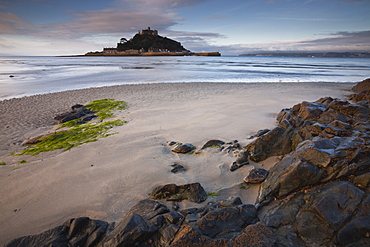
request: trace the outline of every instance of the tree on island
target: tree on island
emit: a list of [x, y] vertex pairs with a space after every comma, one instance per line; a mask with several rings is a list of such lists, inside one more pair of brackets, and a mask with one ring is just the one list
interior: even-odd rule
[[141, 50], [146, 52], [151, 51], [160, 51], [177, 52], [181, 52], [188, 51], [181, 44], [181, 43], [171, 39], [157, 35], [153, 35], [143, 34], [138, 33], [131, 39], [127, 41], [126, 39], [121, 39], [121, 42], [117, 44], [117, 51], [137, 50]]

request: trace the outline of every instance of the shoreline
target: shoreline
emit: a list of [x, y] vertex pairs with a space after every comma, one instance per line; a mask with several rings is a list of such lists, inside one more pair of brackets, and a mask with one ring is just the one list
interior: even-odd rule
[[[273, 127], [276, 123], [276, 116], [281, 109], [292, 106], [303, 101], [314, 101], [327, 96], [344, 98], [355, 83], [301, 83], [177, 83], [122, 85], [74, 90], [12, 99], [0, 101], [0, 110], [4, 113], [0, 121], [0, 128], [5, 130], [1, 137], [0, 162], [5, 160], [8, 165], [0, 167], [0, 188], [1, 196], [0, 211], [4, 212], [0, 217], [0, 245], [16, 237], [37, 233], [59, 224], [72, 217], [87, 216], [103, 220], [118, 222], [128, 209], [140, 199], [146, 198], [148, 192], [158, 184], [172, 183], [183, 184], [197, 181], [201, 182], [207, 192], [220, 191], [222, 198], [238, 192], [245, 203], [254, 203], [257, 187], [251, 188], [245, 193], [238, 191], [238, 183], [249, 168], [241, 168], [241, 172], [231, 174], [227, 169], [228, 163], [236, 157], [225, 154], [220, 155], [212, 153], [195, 157], [174, 155], [165, 148], [166, 141], [188, 142], [200, 147], [209, 139], [220, 139], [226, 141], [238, 140], [243, 146], [249, 142], [248, 137], [260, 129]], [[36, 157], [30, 156], [7, 156], [11, 152], [21, 148], [20, 141], [52, 130], [53, 116], [66, 111], [74, 104], [85, 104], [90, 101], [104, 98], [127, 101], [129, 108], [118, 115], [126, 119], [129, 123], [114, 130], [120, 133], [85, 145], [70, 151], [45, 154]], [[169, 173], [169, 166], [174, 162], [186, 163], [190, 168], [188, 172], [178, 175]], [[262, 164], [265, 168], [277, 161], [269, 160]], [[19, 160], [27, 160], [28, 164], [20, 164]]]

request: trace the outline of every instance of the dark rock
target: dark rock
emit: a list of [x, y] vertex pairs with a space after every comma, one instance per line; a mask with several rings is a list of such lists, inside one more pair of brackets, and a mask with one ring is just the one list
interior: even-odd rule
[[251, 139], [262, 136], [263, 135], [270, 131], [269, 129], [264, 129], [257, 131], [257, 133], [256, 134], [249, 137], [249, 139]]
[[187, 143], [185, 144], [180, 144], [173, 148], [172, 151], [172, 152], [186, 154], [184, 153], [188, 153], [194, 150], [196, 147], [191, 144]]
[[268, 174], [268, 171], [264, 169], [260, 168], [252, 168], [254, 169], [250, 170], [248, 174], [243, 180], [246, 183], [259, 183], [263, 182], [266, 178]]
[[196, 222], [195, 226], [202, 234], [212, 238], [220, 238], [234, 233], [239, 232], [247, 225], [257, 222], [257, 212], [254, 206], [245, 208], [237, 206], [238, 207], [229, 207], [216, 209], [208, 213], [203, 217]]
[[200, 183], [191, 183], [193, 184], [189, 184], [177, 186], [176, 184], [168, 184], [163, 186], [159, 186], [153, 189], [151, 196], [152, 199], [164, 199], [168, 201], [179, 201], [187, 199], [187, 200], [200, 203], [207, 199], [207, 195]]
[[271, 230], [262, 223], [258, 221], [258, 223], [250, 225], [249, 225], [243, 229], [240, 233], [240, 234], [235, 235], [226, 245], [226, 247], [252, 246], [275, 247], [277, 242], [277, 241]]
[[92, 220], [86, 217], [80, 217], [82, 218], [71, 219], [61, 226], [56, 227], [52, 229], [36, 235], [23, 237], [14, 240], [5, 245], [7, 247], [13, 247], [20, 246], [18, 247], [29, 246], [95, 246], [102, 238], [110, 228], [108, 223], [106, 222], [96, 220]]
[[[270, 226], [277, 238], [280, 245], [287, 245], [289, 242], [296, 246], [300, 243], [304, 243], [299, 245], [308, 246], [334, 246], [337, 234], [342, 241], [346, 240], [348, 244], [358, 240], [361, 234], [356, 234], [352, 240], [347, 235], [350, 231], [355, 229], [349, 223], [355, 212], [359, 208], [364, 208], [364, 204], [360, 204], [363, 200], [365, 193], [348, 182], [334, 182], [307, 191], [299, 193], [269, 211], [266, 215], [263, 221], [267, 226]], [[358, 226], [362, 233], [362, 238], [368, 226], [363, 224]], [[352, 222], [357, 225], [358, 219]], [[344, 243], [340, 242], [341, 246]], [[361, 214], [366, 214], [366, 210], [365, 212]]]
[[184, 166], [177, 163], [173, 164], [172, 163], [171, 168], [172, 166], [171, 171], [173, 173], [186, 172], [187, 170]]
[[238, 166], [239, 167], [243, 167], [241, 166], [247, 165], [249, 164], [249, 160], [248, 155], [246, 152], [241, 152], [239, 155], [239, 156], [235, 162]]
[[175, 141], [172, 141], [168, 142], [169, 147], [170, 146], [173, 146], [177, 144], [177, 142]]
[[214, 240], [211, 238], [204, 235], [197, 229], [196, 228], [186, 224], [181, 227], [178, 232], [170, 246], [171, 247], [182, 247], [186, 246], [199, 247], [208, 247], [221, 246], [225, 246], [225, 239], [224, 241], [220, 240]]
[[324, 175], [324, 170], [307, 162], [300, 159], [293, 155], [286, 155], [281, 161], [271, 168], [267, 177], [265, 181], [261, 185], [259, 194], [257, 200], [257, 204], [258, 206], [266, 204], [275, 198], [281, 198], [297, 190], [306, 186], [314, 184], [320, 181]]
[[286, 154], [292, 151], [291, 140], [291, 136], [285, 128], [279, 127], [275, 128], [246, 146], [245, 148], [248, 155], [250, 159], [256, 162], [259, 162], [268, 158], [269, 157], [279, 155]]
[[240, 197], [231, 196], [231, 197], [228, 198], [228, 199], [220, 201], [217, 206], [220, 208], [227, 207], [234, 207], [240, 205], [244, 204], [243, 203], [241, 199], [240, 198]]
[[212, 148], [221, 148], [223, 144], [224, 146], [225, 142], [220, 140], [210, 140], [206, 142], [201, 149]]
[[71, 107], [72, 111], [61, 114], [53, 118], [58, 121], [59, 125], [60, 123], [64, 123], [72, 120], [81, 119], [80, 123], [84, 123], [98, 116], [93, 115], [95, 112], [89, 110], [82, 105], [78, 104]]
[[230, 167], [230, 171], [232, 172], [238, 169], [239, 169], [239, 167], [236, 162], [233, 162], [231, 166]]

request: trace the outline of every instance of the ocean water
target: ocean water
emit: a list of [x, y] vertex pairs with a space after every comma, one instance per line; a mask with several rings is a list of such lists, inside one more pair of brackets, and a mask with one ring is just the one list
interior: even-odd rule
[[370, 58], [305, 58], [271, 57], [234, 57], [223, 56], [221, 57], [0, 57], [0, 100], [31, 95], [85, 88], [125, 84], [156, 83], [220, 82], [233, 83], [318, 82], [358, 82], [370, 77]]

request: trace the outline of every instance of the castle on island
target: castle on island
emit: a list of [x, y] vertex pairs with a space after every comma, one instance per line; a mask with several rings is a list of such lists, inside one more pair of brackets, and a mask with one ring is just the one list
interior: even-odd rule
[[142, 30], [135, 34], [134, 37], [128, 40], [125, 38], [121, 38], [116, 48], [111, 47], [103, 48], [103, 52], [89, 52], [84, 55], [91, 56], [186, 56], [190, 55], [201, 56], [220, 56], [220, 52], [200, 53], [194, 53], [186, 49], [182, 46], [180, 42], [159, 35], [157, 30], [153, 30], [149, 27]]

